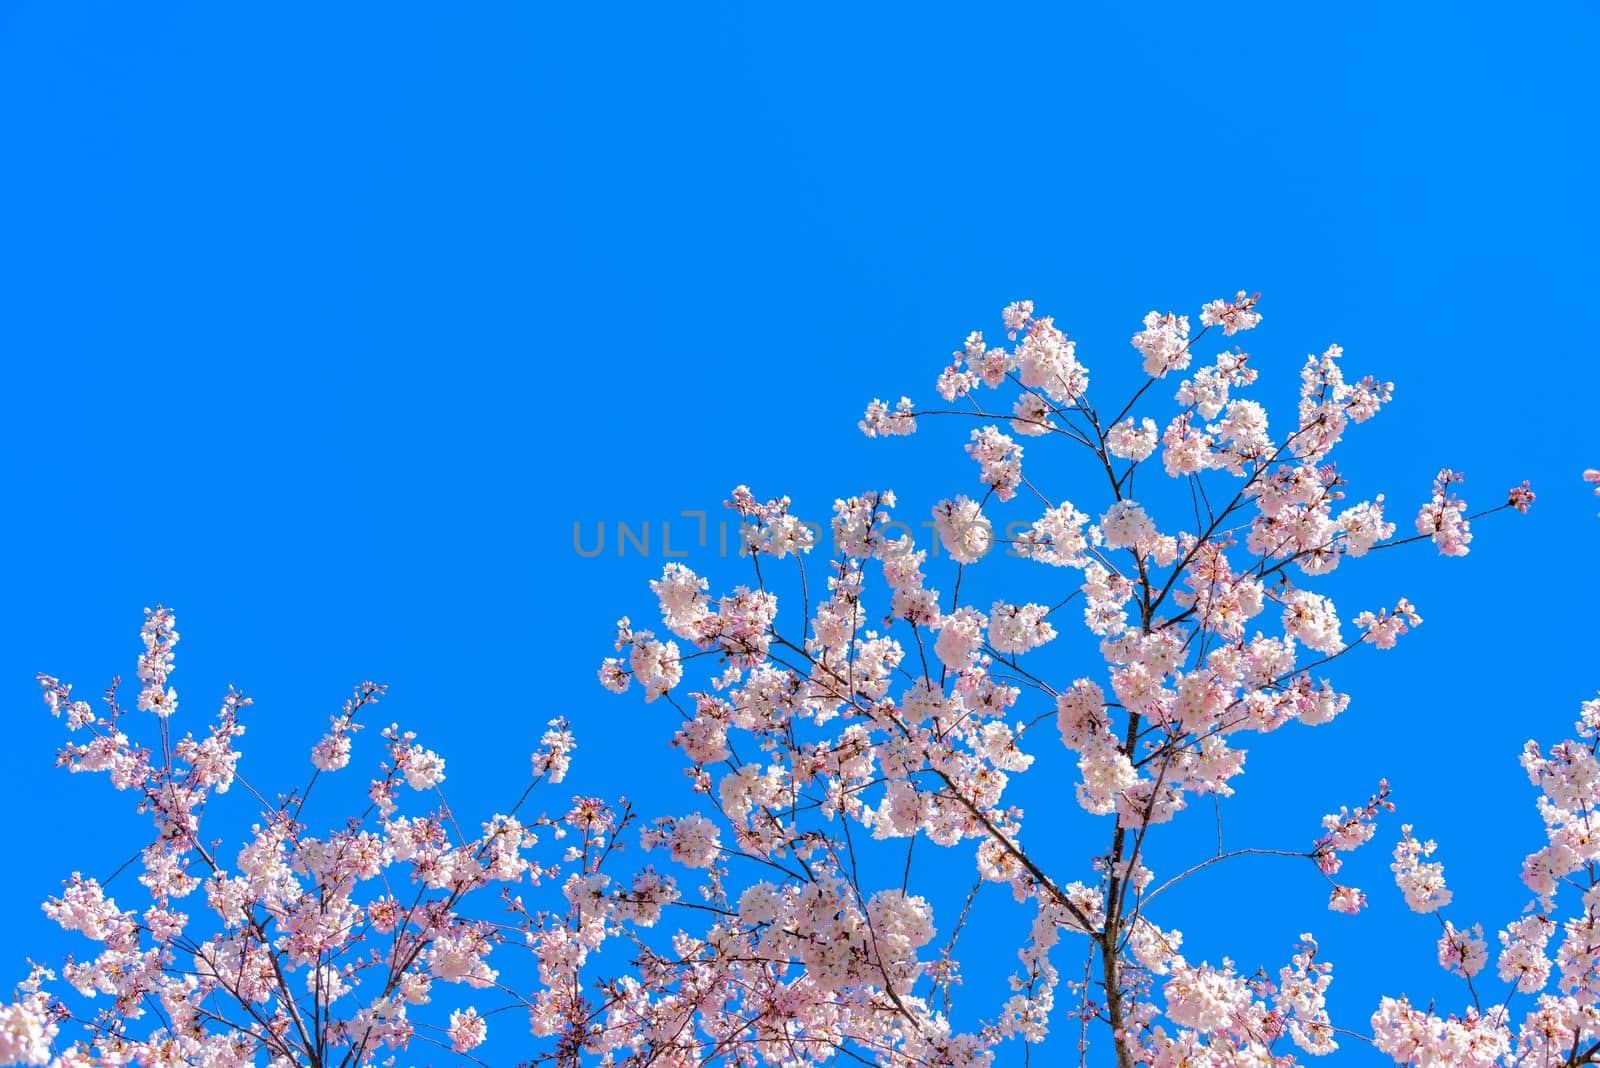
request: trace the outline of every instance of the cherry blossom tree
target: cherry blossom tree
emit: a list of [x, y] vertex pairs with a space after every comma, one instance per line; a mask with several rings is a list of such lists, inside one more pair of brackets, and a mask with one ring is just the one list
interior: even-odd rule
[[[520, 816], [535, 789], [563, 782], [576, 744], [565, 720], [551, 720], [532, 756], [529, 778], [509, 808], [474, 827], [459, 822], [443, 795], [446, 760], [394, 724], [381, 729], [383, 760], [367, 789], [367, 808], [318, 837], [302, 819], [318, 782], [351, 764], [354, 737], [385, 689], [362, 682], [311, 750], [309, 776], [301, 786], [270, 800], [241, 773], [239, 747], [250, 699], [230, 690], [205, 735], [172, 733], [179, 697], [170, 682], [179, 637], [172, 612], [158, 606], [145, 619], [136, 712], [126, 713], [113, 683], [98, 710], [53, 676], [39, 676], [46, 705], [79, 738], [62, 748], [57, 762], [71, 772], [102, 772], [153, 821], [153, 838], [136, 856], [144, 909], [121, 907], [102, 881], [76, 874], [43, 907], [49, 919], [93, 944], [92, 954], [54, 969], [37, 964], [0, 1015], [0, 1063], [70, 1065], [330, 1066], [393, 1062], [392, 1051], [431, 1045], [467, 1061], [487, 1037], [488, 1017], [509, 1007], [524, 1009], [531, 1034], [546, 1040], [532, 1059], [575, 1063], [581, 1048], [607, 1044], [577, 976], [608, 938], [651, 926], [677, 894], [672, 878], [645, 867], [616, 882], [603, 869], [636, 819], [629, 808], [577, 796], [558, 815]], [[260, 814], [240, 849], [226, 851], [203, 831], [202, 818], [229, 793], [246, 792]], [[465, 1003], [423, 1019], [418, 1012], [449, 986], [494, 999], [493, 1011]], [[504, 979], [496, 959], [519, 949], [529, 958], [529, 974], [515, 984]], [[542, 888], [544, 901], [527, 903], [514, 887]], [[135, 742], [135, 734], [154, 734], [151, 746]], [[633, 996], [620, 986], [608, 1004]]]
[[[1439, 965], [1465, 980], [1469, 1001], [1462, 1013], [1443, 1016], [1413, 1007], [1406, 998], [1384, 998], [1371, 1020], [1375, 1046], [1401, 1064], [1482, 1065], [1575, 1065], [1600, 1063], [1600, 900], [1596, 814], [1600, 801], [1600, 700], [1583, 703], [1573, 738], [1551, 745], [1548, 755], [1532, 739], [1525, 744], [1520, 763], [1539, 792], [1537, 807], [1547, 831], [1547, 844], [1526, 857], [1520, 877], [1536, 897], [1525, 911], [1498, 931], [1495, 976], [1502, 992], [1493, 1004], [1478, 988], [1492, 981], [1483, 973], [1491, 958], [1481, 923], [1459, 928], [1441, 914], [1453, 897], [1445, 882], [1442, 864], [1427, 859], [1437, 847], [1433, 841], [1418, 842], [1410, 825], [1402, 826], [1391, 869], [1408, 905], [1415, 912], [1440, 914]], [[1533, 995], [1519, 1022], [1512, 1012], [1519, 995]], [[1558, 977], [1554, 993], [1548, 991], [1553, 970]]]
[[[1455, 471], [1440, 471], [1408, 534], [1399, 537], [1380, 494], [1351, 503], [1332, 452], [1350, 428], [1375, 416], [1392, 395], [1390, 382], [1347, 379], [1338, 345], [1306, 358], [1290, 429], [1274, 436], [1264, 406], [1245, 395], [1258, 371], [1236, 348], [1197, 363], [1196, 345], [1210, 333], [1226, 339], [1260, 324], [1259, 294], [1206, 303], [1194, 334], [1187, 316], [1150, 311], [1131, 343], [1143, 360], [1144, 383], [1111, 414], [1089, 402], [1089, 370], [1055, 322], [1021, 301], [1002, 312], [1009, 348], [973, 332], [936, 380], [941, 406], [872, 400], [859, 427], [871, 438], [910, 435], [931, 417], [975, 422], [966, 449], [983, 488], [933, 505], [934, 545], [917, 547], [890, 491], [866, 492], [834, 503], [825, 598], [805, 569], [825, 532], [796, 518], [787, 497], [763, 500], [741, 486], [728, 503], [742, 521], [755, 582], [713, 598], [707, 581], [675, 563], [653, 584], [667, 638], [623, 620], [601, 683], [672, 703], [682, 721], [675, 740], [730, 835], [713, 885], [731, 915], [697, 947], [700, 967], [739, 977], [738, 1017], [756, 1022], [779, 1010], [807, 1040], [798, 1052], [820, 1062], [839, 1049], [882, 1061], [921, 1064], [988, 1064], [1004, 1047], [1078, 1029], [1078, 1057], [1089, 1064], [1091, 1034], [1118, 1065], [1284, 1064], [1339, 1048], [1324, 999], [1333, 971], [1307, 933], [1272, 980], [1185, 959], [1182, 934], [1161, 921], [1156, 903], [1171, 886], [1215, 862], [1262, 851], [1311, 863], [1328, 880], [1328, 909], [1360, 912], [1365, 892], [1337, 881], [1346, 854], [1373, 839], [1380, 814], [1393, 809], [1386, 782], [1356, 808], [1342, 807], [1299, 847], [1224, 852], [1161, 880], [1147, 861], [1161, 828], [1198, 796], [1230, 796], [1251, 735], [1330, 722], [1351, 704], [1330, 679], [1334, 662], [1359, 650], [1388, 651], [1422, 618], [1404, 596], [1345, 615], [1317, 587], [1319, 578], [1375, 552], [1428, 542], [1447, 558], [1468, 555], [1476, 519], [1534, 501], [1526, 482], [1487, 509], [1469, 515]], [[1009, 989], [977, 1028], [957, 1029], [949, 1009], [963, 909], [940, 944], [929, 902], [901, 885], [868, 886], [860, 876], [865, 843], [898, 839], [968, 851], [980, 882], [1002, 883], [1035, 914]], [[1385, 1000], [1366, 1039], [1401, 1062], [1487, 1064], [1513, 1047], [1506, 1008], [1478, 1004], [1460, 1018], [1440, 1019]], [[1065, 869], [1042, 860], [1028, 830], [1058, 815], [1010, 803], [1007, 788], [1057, 745], [1076, 756], [1075, 803], [1102, 823], [1098, 845]], [[1588, 1056], [1577, 1036], [1599, 1035], [1571, 999], [1544, 1003], [1516, 1041], [1540, 1063], [1578, 1063]], [[1411, 907], [1432, 912], [1449, 902], [1440, 867], [1406, 825], [1392, 870]], [[1038, 566], [1025, 597], [963, 604], [968, 569], [1004, 554]], [[1087, 455], [1087, 474], [1064, 500], [1023, 473], [1024, 437]], [[1550, 922], [1547, 911], [1509, 926], [1502, 975], [1542, 989], [1533, 939]], [[1482, 958], [1476, 933], [1446, 925], [1440, 960], [1470, 978]], [[1080, 618], [1100, 666], [1037, 652]], [[780, 628], [773, 586], [780, 565], [799, 569], [800, 617]], [[953, 565], [948, 595], [931, 587], [924, 566], [942, 551]], [[731, 893], [736, 870], [753, 865], [775, 871]], [[1081, 980], [1064, 977], [1061, 962], [1088, 951]], [[751, 1033], [751, 1059], [774, 1058], [770, 1039]], [[1002, 524], [999, 508], [1026, 501], [1026, 519]], [[1163, 391], [1177, 407], [1153, 419]], [[701, 664], [705, 682], [684, 681]]]
[[[1575, 740], [1523, 753], [1550, 839], [1523, 867], [1535, 904], [1497, 933], [1499, 995], [1486, 993], [1489, 944], [1481, 926], [1440, 918], [1439, 963], [1467, 981], [1462, 1012], [1444, 1016], [1386, 997], [1368, 1021], [1332, 1021], [1325, 1002], [1333, 970], [1307, 932], [1271, 975], [1189, 960], [1160, 900], [1172, 886], [1240, 855], [1266, 852], [1321, 873], [1330, 910], [1359, 913], [1367, 893], [1339, 880], [1348, 854], [1373, 840], [1394, 803], [1385, 782], [1280, 848], [1222, 851], [1182, 870], [1155, 871], [1154, 850], [1192, 801], [1231, 797], [1254, 735], [1324, 725], [1352, 706], [1335, 681], [1343, 657], [1391, 650], [1422, 618], [1404, 595], [1341, 611], [1318, 585], [1371, 553], [1423, 549], [1466, 557], [1480, 517], [1533, 504], [1526, 482], [1476, 513], [1461, 498], [1462, 475], [1441, 471], [1403, 534], [1378, 493], [1352, 501], [1332, 452], [1391, 399], [1391, 383], [1346, 377], [1338, 345], [1305, 358], [1294, 415], [1276, 432], [1250, 391], [1258, 369], [1237, 347], [1199, 355], [1202, 339], [1227, 339], [1260, 325], [1259, 298], [1242, 292], [1188, 317], [1151, 311], [1131, 339], [1145, 376], [1124, 404], [1097, 408], [1074, 342], [1028, 301], [1004, 309], [1005, 345], [972, 333], [937, 379], [938, 406], [872, 401], [859, 427], [870, 437], [908, 436], [929, 420], [967, 420], [979, 488], [931, 506], [932, 541], [920, 546], [887, 489], [837, 499], [827, 528], [801, 520], [788, 498], [732, 492], [750, 581], [724, 592], [676, 561], [651, 583], [665, 634], [621, 620], [599, 681], [617, 693], [639, 688], [683, 762], [701, 810], [647, 819], [625, 803], [559, 798], [557, 814], [529, 814], [565, 777], [577, 743], [566, 721], [551, 721], [505, 811], [470, 824], [446, 802], [446, 761], [398, 725], [385, 726], [365, 810], [317, 835], [305, 821], [318, 782], [348, 768], [383, 687], [363, 683], [313, 747], [306, 782], [284, 794], [264, 794], [240, 770], [247, 698], [231, 691], [205, 733], [175, 736], [174, 615], [162, 607], [146, 615], [136, 710], [124, 712], [114, 685], [98, 710], [53, 676], [39, 677], [47, 706], [73, 733], [59, 760], [71, 772], [102, 772], [152, 820], [152, 840], [137, 854], [137, 891], [74, 875], [44, 912], [92, 945], [88, 957], [35, 967], [0, 1013], [0, 1064], [362, 1065], [404, 1056], [476, 1061], [497, 1014], [520, 1013], [518, 1059], [567, 1065], [985, 1065], [1018, 1061], [1048, 1038], [1053, 1060], [1140, 1065], [1285, 1065], [1366, 1041], [1399, 1063], [1573, 1065], [1600, 1060], [1596, 804], [1600, 802], [1600, 701], [1585, 704]], [[999, 894], [1028, 918], [1004, 987], [970, 982], [960, 935]], [[1432, 843], [1401, 824], [1391, 871], [1410, 908], [1440, 914], [1452, 900]], [[225, 794], [243, 795], [259, 817], [241, 845], [226, 849], [201, 822]], [[1056, 812], [1014, 800], [1034, 766], [1067, 768]], [[929, 848], [970, 873], [971, 889], [919, 883]], [[1095, 835], [1078, 853], [1043, 844], [1069, 814]], [[1017, 597], [971, 601], [986, 569], [1018, 584]], [[1040, 475], [1076, 470], [1064, 497]], [[655, 864], [626, 864], [639, 846]]]

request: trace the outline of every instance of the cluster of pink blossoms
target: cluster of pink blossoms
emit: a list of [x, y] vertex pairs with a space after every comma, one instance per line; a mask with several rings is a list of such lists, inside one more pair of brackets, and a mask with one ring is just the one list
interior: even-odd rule
[[[636, 683], [682, 716], [675, 744], [726, 823], [720, 857], [706, 863], [715, 897], [745, 868], [761, 869], [715, 937], [697, 943], [696, 967], [750, 984], [753, 957], [791, 975], [786, 1012], [812, 1037], [825, 1019], [828, 1041], [885, 1063], [988, 1064], [1006, 1041], [1038, 1042], [1064, 1021], [1105, 1026], [1118, 1065], [1292, 1063], [1283, 1043], [1315, 1055], [1337, 1048], [1322, 996], [1332, 976], [1308, 935], [1276, 983], [1185, 959], [1181, 933], [1156, 925], [1147, 907], [1194, 868], [1157, 884], [1146, 838], [1201, 795], [1231, 796], [1251, 734], [1329, 722], [1351, 703], [1318, 669], [1360, 647], [1388, 650], [1423, 619], [1405, 596], [1347, 614], [1313, 586], [1317, 578], [1367, 554], [1427, 538], [1447, 557], [1466, 554], [1474, 518], [1454, 489], [1461, 476], [1443, 470], [1416, 515], [1417, 537], [1397, 537], [1382, 494], [1352, 503], [1331, 453], [1349, 428], [1374, 417], [1392, 397], [1392, 383], [1346, 377], [1338, 345], [1306, 358], [1295, 419], [1276, 433], [1264, 406], [1246, 394], [1258, 375], [1247, 354], [1233, 349], [1203, 359], [1194, 346], [1211, 330], [1227, 338], [1260, 325], [1259, 294], [1204, 306], [1197, 335], [1186, 315], [1151, 311], [1131, 340], [1149, 380], [1109, 417], [1088, 401], [1090, 374], [1073, 339], [1026, 300], [1003, 309], [1007, 347], [971, 332], [935, 383], [946, 408], [873, 400], [859, 426], [869, 437], [909, 436], [926, 417], [976, 419], [965, 450], [978, 466], [978, 488], [931, 504], [932, 552], [954, 567], [952, 593], [929, 585], [930, 548], [915, 546], [888, 490], [836, 500], [825, 586], [805, 571], [817, 542], [783, 498], [762, 501], [742, 486], [730, 502], [745, 524], [756, 586], [713, 601], [708, 580], [675, 563], [652, 585], [671, 643], [622, 621], [600, 681], [617, 693]], [[1006, 996], [976, 1030], [956, 1032], [948, 1012], [960, 922], [926, 962], [889, 964], [843, 931], [800, 944], [773, 940], [772, 926], [787, 903], [815, 896], [828, 916], [848, 916], [881, 893], [856, 864], [869, 843], [922, 839], [971, 850], [977, 884], [1001, 883], [1037, 914]], [[1049, 872], [1029, 848], [1028, 821], [1006, 794], [1016, 776], [1062, 759], [1037, 728], [1053, 720], [1082, 810], [1109, 819], [1104, 850], [1075, 871]], [[1270, 852], [1308, 859], [1330, 880], [1329, 909], [1357, 913], [1367, 901], [1361, 889], [1332, 882], [1345, 854], [1373, 838], [1379, 813], [1393, 809], [1386, 784], [1359, 811], [1330, 815], [1311, 850]], [[1024, 599], [962, 604], [962, 573], [999, 549], [1046, 566]], [[1101, 475], [1061, 499], [1027, 478], [1020, 436], [1086, 450]], [[1103, 663], [1095, 676], [1034, 662], [1078, 613]], [[1422, 845], [1409, 838], [1395, 868], [1415, 900], [1448, 900]], [[1063, 979], [1050, 956], [1064, 935], [1086, 940], [1099, 977], [1092, 982]], [[798, 568], [801, 617], [780, 630], [778, 559]], [[797, 1049], [751, 1033], [728, 1046], [754, 1060], [792, 1059]], [[1165, 387], [1178, 409], [1161, 419], [1136, 409]], [[1471, 932], [1451, 932], [1459, 971], [1477, 959]], [[1135, 475], [1153, 458], [1182, 496]], [[1534, 496], [1523, 483], [1494, 508], [1526, 511]], [[743, 1011], [758, 1019], [771, 1005], [761, 985]], [[683, 668], [703, 656], [706, 680], [688, 685]], [[880, 568], [885, 590], [873, 599], [869, 581]], [[986, 390], [1010, 392], [998, 405], [980, 399]], [[865, 1004], [871, 1026], [847, 1016]]]
[[[43, 909], [49, 920], [87, 940], [90, 950], [53, 969], [38, 964], [0, 1011], [0, 1064], [202, 1066], [392, 1064], [396, 1055], [468, 1054], [488, 1040], [490, 1014], [518, 1008], [532, 1034], [549, 1040], [540, 1058], [566, 1063], [585, 1048], [621, 1065], [635, 1055], [638, 1019], [666, 986], [590, 990], [582, 972], [605, 943], [621, 938], [630, 947], [678, 898], [675, 880], [648, 867], [619, 877], [602, 869], [635, 819], [629, 809], [579, 797], [561, 815], [517, 816], [535, 786], [562, 782], [576, 745], [566, 720], [551, 720], [532, 756], [532, 775], [515, 806], [470, 830], [444, 801], [445, 761], [397, 726], [385, 726], [379, 775], [367, 784], [368, 809], [320, 838], [302, 821], [318, 781], [349, 766], [360, 717], [378, 702], [384, 688], [364, 682], [310, 750], [310, 780], [273, 802], [242, 777], [238, 745], [250, 699], [231, 691], [204, 736], [172, 734], [177, 695], [169, 683], [178, 636], [171, 612], [159, 607], [146, 614], [138, 707], [155, 715], [158, 737], [149, 748], [130, 740], [140, 732], [108, 690], [101, 713], [52, 676], [39, 676], [46, 705], [80, 741], [64, 745], [58, 762], [72, 772], [103, 772], [153, 820], [153, 835], [124, 886], [75, 873]], [[201, 830], [210, 809], [239, 786], [261, 808], [240, 849], [227, 855]], [[550, 886], [545, 907], [525, 906], [520, 887]], [[483, 1010], [447, 992], [451, 987], [493, 999]], [[556, 855], [539, 861], [531, 854], [545, 840]], [[512, 983], [521, 956], [530, 975]]]
[[[1481, 923], [1464, 929], [1443, 918], [1437, 957], [1442, 968], [1467, 980], [1471, 1004], [1459, 1015], [1440, 1015], [1413, 1007], [1406, 998], [1385, 998], [1371, 1020], [1375, 1045], [1398, 1063], [1489, 1068], [1494, 1065], [1582, 1065], [1600, 1060], [1600, 880], [1595, 863], [1600, 860], [1600, 765], [1595, 755], [1600, 743], [1600, 700], [1584, 702], [1573, 739], [1555, 744], [1546, 754], [1534, 740], [1525, 745], [1522, 761], [1531, 783], [1539, 789], [1538, 807], [1547, 829], [1548, 844], [1526, 857], [1521, 877], [1536, 901], [1498, 932], [1495, 977], [1507, 988], [1504, 1000], [1490, 1005], [1478, 992], [1491, 956]], [[1441, 863], [1429, 859], [1436, 843], [1418, 841], [1405, 825], [1392, 867], [1398, 887], [1414, 912], [1437, 912], [1452, 903]], [[1518, 1022], [1512, 1006], [1518, 995], [1536, 995]], [[1556, 992], [1547, 991], [1553, 974]]]

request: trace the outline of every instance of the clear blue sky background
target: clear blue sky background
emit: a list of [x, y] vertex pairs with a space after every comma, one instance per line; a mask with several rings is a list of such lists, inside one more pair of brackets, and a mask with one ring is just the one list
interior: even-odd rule
[[[1465, 562], [1419, 553], [1370, 566], [1350, 610], [1408, 592], [1428, 621], [1415, 637], [1336, 676], [1357, 694], [1351, 714], [1315, 734], [1288, 731], [1257, 749], [1228, 813], [1229, 845], [1307, 845], [1320, 815], [1390, 777], [1406, 818], [1437, 839], [1458, 899], [1451, 918], [1497, 930], [1527, 901], [1515, 872], [1541, 831], [1516, 755], [1524, 738], [1559, 739], [1600, 679], [1592, 628], [1597, 505], [1576, 477], [1600, 458], [1594, 342], [1597, 5], [1564, 0], [1509, 13], [1503, 5], [1035, 5], [979, 14], [963, 5], [273, 5], [12, 2], [0, 9], [0, 333], [7, 615], [0, 638], [0, 697], [10, 730], [0, 768], [13, 796], [0, 971], [53, 948], [36, 905], [72, 868], [104, 873], [126, 857], [138, 827], [103, 782], [70, 779], [50, 767], [60, 728], [39, 705], [33, 673], [49, 670], [92, 694], [116, 671], [131, 677], [142, 606], [174, 605], [184, 636], [175, 682], [197, 727], [231, 682], [256, 697], [245, 772], [268, 787], [299, 779], [306, 747], [359, 678], [390, 683], [388, 710], [448, 756], [456, 806], [484, 812], [515, 797], [543, 720], [568, 715], [583, 744], [573, 786], [675, 811], [684, 803], [667, 710], [603, 695], [593, 680], [617, 614], [648, 617], [658, 559], [576, 556], [572, 525], [661, 520], [719, 503], [741, 481], [820, 520], [835, 495], [894, 486], [914, 510], [975, 483], [954, 435], [872, 444], [853, 425], [871, 395], [933, 397], [932, 378], [970, 328], [995, 329], [1002, 304], [1027, 296], [1058, 317], [1102, 382], [1134, 380], [1129, 335], [1149, 308], [1186, 310], [1242, 287], [1264, 290], [1265, 326], [1246, 339], [1282, 412], [1304, 353], [1343, 343], [1351, 368], [1397, 381], [1396, 404], [1345, 453], [1359, 489], [1387, 492], [1404, 522], [1442, 464], [1466, 470], [1468, 501], [1489, 505], [1525, 476], [1541, 494], [1533, 516], [1486, 523]], [[1361, 1028], [1382, 991], [1460, 1008], [1466, 991], [1433, 964], [1434, 922], [1404, 913], [1385, 866], [1397, 818], [1350, 870], [1375, 901], [1360, 920], [1330, 914], [1310, 872], [1251, 863], [1194, 883], [1169, 920], [1220, 904], [1228, 921], [1190, 928], [1191, 956], [1279, 966], [1299, 930], [1316, 930], [1336, 968], [1335, 1020]], [[1052, 652], [1061, 677], [1093, 669], [1093, 647], [1075, 636]], [[721, 583], [743, 578], [738, 561], [699, 561]]]

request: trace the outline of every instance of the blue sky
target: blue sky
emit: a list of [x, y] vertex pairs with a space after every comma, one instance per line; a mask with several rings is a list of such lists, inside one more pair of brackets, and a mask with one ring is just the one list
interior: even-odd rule
[[[246, 773], [278, 787], [357, 680], [389, 683], [388, 711], [449, 757], [457, 807], [503, 805], [546, 718], [567, 715], [583, 746], [573, 786], [676, 809], [682, 788], [663, 710], [608, 697], [593, 682], [617, 615], [648, 616], [661, 559], [574, 554], [573, 524], [660, 521], [714, 508], [742, 481], [821, 520], [835, 496], [892, 486], [918, 507], [973, 484], [954, 435], [874, 444], [853, 429], [870, 396], [933, 397], [932, 378], [969, 329], [997, 330], [1000, 306], [1026, 296], [1057, 316], [1101, 381], [1134, 380], [1130, 335], [1147, 309], [1188, 311], [1239, 288], [1262, 289], [1266, 323], [1249, 341], [1280, 411], [1305, 353], [1342, 343], [1351, 368], [1397, 382], [1396, 404], [1344, 454], [1359, 484], [1413, 510], [1440, 465], [1465, 470], [1467, 500], [1488, 505], [1523, 477], [1541, 493], [1534, 515], [1486, 522], [1464, 562], [1415, 553], [1367, 569], [1368, 601], [1404, 591], [1427, 619], [1416, 636], [1339, 674], [1357, 702], [1334, 726], [1261, 745], [1228, 812], [1240, 844], [1304, 844], [1322, 811], [1358, 801], [1387, 773], [1406, 818], [1437, 839], [1458, 897], [1451, 918], [1498, 930], [1527, 900], [1515, 873], [1540, 828], [1516, 755], [1525, 737], [1557, 740], [1600, 681], [1591, 628], [1597, 505], [1576, 477], [1600, 460], [1591, 318], [1596, 282], [1596, 4], [1396, 6], [1035, 5], [981, 14], [962, 5], [377, 5], [141, 5], [15, 1], [0, 11], [1, 348], [10, 374], [1, 426], [10, 608], [0, 640], [0, 697], [13, 730], [0, 764], [18, 799], [5, 909], [0, 965], [15, 974], [46, 939], [36, 905], [73, 868], [105, 872], [127, 857], [137, 828], [102, 785], [52, 770], [59, 727], [39, 705], [33, 674], [48, 670], [90, 693], [133, 666], [142, 606], [173, 605], [184, 635], [174, 682], [197, 717], [233, 683], [255, 697]], [[1458, 1008], [1466, 992], [1433, 964], [1433, 921], [1405, 914], [1385, 868], [1398, 818], [1352, 869], [1376, 903], [1359, 921], [1324, 912], [1316, 880], [1249, 863], [1192, 889], [1183, 909], [1219, 902], [1239, 922], [1189, 934], [1194, 956], [1278, 967], [1299, 930], [1316, 930], [1336, 968], [1335, 1017], [1362, 1027], [1379, 993], [1404, 989]], [[736, 561], [701, 561], [723, 585], [744, 579]]]

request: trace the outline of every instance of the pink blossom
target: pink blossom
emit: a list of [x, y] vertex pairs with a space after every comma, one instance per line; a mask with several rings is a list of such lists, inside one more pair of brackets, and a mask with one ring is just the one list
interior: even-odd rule
[[968, 454], [980, 464], [982, 482], [993, 489], [997, 498], [1002, 502], [1012, 500], [1022, 479], [1021, 464], [1023, 448], [995, 427], [991, 426], [972, 431], [971, 442], [967, 447]]
[[1463, 476], [1446, 469], [1440, 471], [1434, 482], [1432, 499], [1420, 509], [1416, 522], [1416, 529], [1419, 534], [1431, 537], [1443, 556], [1465, 556], [1472, 538], [1469, 522], [1465, 516], [1465, 503], [1450, 490], [1450, 486], [1463, 480]]
[[1025, 300], [1008, 304], [1002, 313], [1003, 323], [1013, 339], [1016, 333], [1024, 328], [1034, 311], [1034, 302], [1030, 300]]
[[1144, 329], [1132, 337], [1132, 344], [1144, 357], [1144, 371], [1153, 378], [1160, 378], [1172, 371], [1185, 369], [1190, 364], [1189, 337], [1190, 326], [1187, 316], [1163, 315], [1151, 310], [1143, 319]]
[[1330, 894], [1328, 908], [1333, 911], [1354, 915], [1363, 910], [1367, 905], [1366, 895], [1358, 888], [1340, 885], [1336, 885]]
[[1139, 463], [1154, 453], [1158, 438], [1158, 430], [1154, 421], [1146, 417], [1137, 426], [1132, 417], [1111, 427], [1106, 434], [1106, 448], [1112, 455]]
[[1442, 864], [1422, 859], [1432, 855], [1437, 847], [1434, 841], [1421, 842], [1412, 837], [1410, 823], [1402, 826], [1402, 840], [1394, 848], [1394, 862], [1391, 866], [1397, 886], [1401, 889], [1407, 904], [1414, 911], [1424, 913], [1434, 911], [1450, 903], [1453, 894], [1445, 885]]
[[1069, 404], [1080, 398], [1087, 390], [1089, 383], [1088, 371], [1076, 358], [1076, 346], [1054, 324], [1052, 318], [1030, 319], [1023, 339], [1018, 345], [1013, 356], [1023, 387], [1038, 390], [1056, 404]]
[[1440, 965], [1448, 971], [1470, 978], [1482, 970], [1487, 961], [1487, 948], [1482, 936], [1482, 925], [1475, 925], [1469, 930], [1459, 930], [1446, 920], [1445, 929], [1438, 942], [1438, 956]]
[[974, 563], [988, 553], [994, 542], [993, 529], [983, 514], [979, 504], [962, 495], [954, 499], [942, 501], [932, 509], [935, 529], [942, 545], [955, 561], [965, 564]]
[[916, 428], [915, 407], [909, 397], [901, 397], [892, 411], [884, 401], [875, 399], [868, 405], [864, 417], [858, 424], [860, 430], [868, 437], [905, 436], [914, 433]]
[[1049, 610], [1047, 606], [1041, 604], [1013, 605], [995, 602], [988, 617], [989, 641], [996, 651], [1009, 654], [1020, 654], [1036, 648], [1056, 637], [1056, 630], [1045, 618]]
[[444, 780], [444, 759], [437, 754], [418, 745], [414, 745], [402, 756], [403, 764], [402, 768], [408, 785], [415, 790], [427, 790], [435, 787]]
[[675, 820], [669, 842], [671, 855], [674, 860], [692, 868], [705, 868], [715, 860], [720, 848], [719, 833], [715, 825], [698, 814], [692, 814]]
[[447, 1030], [452, 1050], [458, 1053], [465, 1053], [482, 1044], [487, 1039], [487, 1023], [472, 1006], [462, 1010], [456, 1010], [451, 1013]]
[[1215, 300], [1204, 305], [1200, 319], [1203, 327], [1221, 326], [1225, 336], [1230, 336], [1239, 331], [1252, 329], [1260, 323], [1262, 316], [1253, 310], [1260, 297], [1259, 293], [1251, 296], [1241, 289], [1233, 301]]

